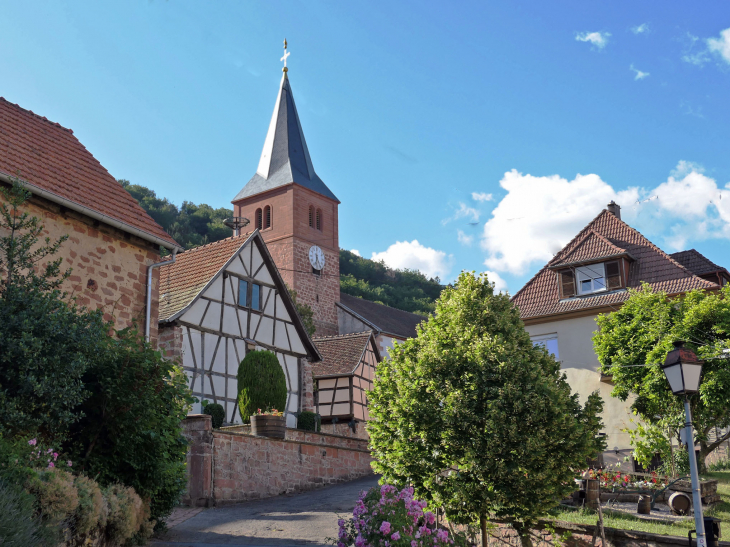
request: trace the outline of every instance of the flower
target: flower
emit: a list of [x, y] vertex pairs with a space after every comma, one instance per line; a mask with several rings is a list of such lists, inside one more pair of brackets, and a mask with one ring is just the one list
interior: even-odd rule
[[401, 538], [400, 533], [396, 531], [391, 535], [391, 539], [394, 541], [396, 541], [400, 539]]
[[411, 543], [411, 547], [417, 547], [418, 544], [417, 543], [415, 540], [412, 540]]
[[28, 443], [31, 446], [35, 446], [37, 443], [37, 439], [34, 438], [34, 439], [29, 440]]
[[48, 468], [54, 468], [55, 466], [56, 465], [52, 462], [49, 462], [48, 464]]
[[355, 541], [355, 547], [364, 547], [366, 543], [364, 537], [363, 539], [362, 535], [358, 534]]
[[390, 534], [391, 526], [389, 522], [387, 521], [383, 521], [379, 529], [382, 534]]
[[437, 532], [437, 539], [441, 541], [446, 541], [448, 538], [448, 533], [447, 531], [443, 529], [439, 529]]
[[434, 524], [435, 522], [435, 515], [431, 512], [426, 512], [425, 514], [426, 522], [429, 524]]
[[67, 461], [67, 466], [70, 467], [72, 467], [72, 461], [70, 460]]
[[342, 528], [343, 527], [345, 526], [345, 522], [344, 519], [339, 519], [338, 522], [338, 526]]
[[53, 454], [54, 461], [57, 460], [58, 456], [58, 454], [59, 453], [55, 452]]

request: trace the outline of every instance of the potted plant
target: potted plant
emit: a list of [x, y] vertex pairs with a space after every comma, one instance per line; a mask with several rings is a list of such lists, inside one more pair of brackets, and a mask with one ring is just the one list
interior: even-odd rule
[[252, 435], [283, 439], [285, 438], [286, 428], [285, 418], [282, 412], [275, 409], [264, 411], [257, 409], [257, 412], [251, 415], [251, 433]]

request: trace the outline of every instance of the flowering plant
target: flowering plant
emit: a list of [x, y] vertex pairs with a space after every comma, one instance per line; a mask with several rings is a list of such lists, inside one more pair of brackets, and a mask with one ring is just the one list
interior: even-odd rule
[[277, 408], [268, 409], [264, 411], [263, 412], [261, 408], [258, 408], [256, 412], [252, 415], [257, 416], [269, 415], [272, 416], [283, 416], [283, 412], [276, 409]]
[[608, 468], [602, 469], [589, 469], [589, 478], [599, 480], [601, 488], [610, 489], [630, 489], [651, 490], [665, 487], [668, 483], [668, 477], [659, 477], [655, 471], [651, 472], [651, 476], [642, 478], [622, 472], [617, 465], [615, 469]]
[[362, 492], [349, 520], [340, 519], [338, 538], [329, 540], [339, 547], [444, 547], [452, 545], [467, 546], [466, 535], [451, 532], [437, 526], [434, 513], [426, 510], [427, 502], [413, 499], [413, 488], [405, 488], [399, 492], [394, 486], [385, 484], [379, 488], [375, 487], [366, 492]]

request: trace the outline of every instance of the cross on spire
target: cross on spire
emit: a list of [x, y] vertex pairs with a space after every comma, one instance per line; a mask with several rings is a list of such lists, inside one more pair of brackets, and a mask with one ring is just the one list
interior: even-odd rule
[[284, 54], [282, 58], [280, 60], [284, 62], [283, 72], [285, 73], [288, 72], [287, 63], [287, 58], [290, 54], [291, 53], [287, 51], [287, 41], [285, 38], [284, 43]]

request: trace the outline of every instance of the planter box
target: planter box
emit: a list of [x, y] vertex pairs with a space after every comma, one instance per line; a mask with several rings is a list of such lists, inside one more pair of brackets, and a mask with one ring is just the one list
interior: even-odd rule
[[285, 417], [283, 416], [261, 415], [251, 416], [251, 434], [255, 436], [261, 436], [280, 439], [284, 439], [286, 434]]
[[[701, 480], [700, 485], [701, 499], [703, 504], [711, 504], [720, 501], [719, 495], [717, 493], [718, 480]], [[691, 482], [688, 480], [684, 480], [675, 483], [670, 487], [672, 490], [686, 493], [692, 498], [692, 493]]]

